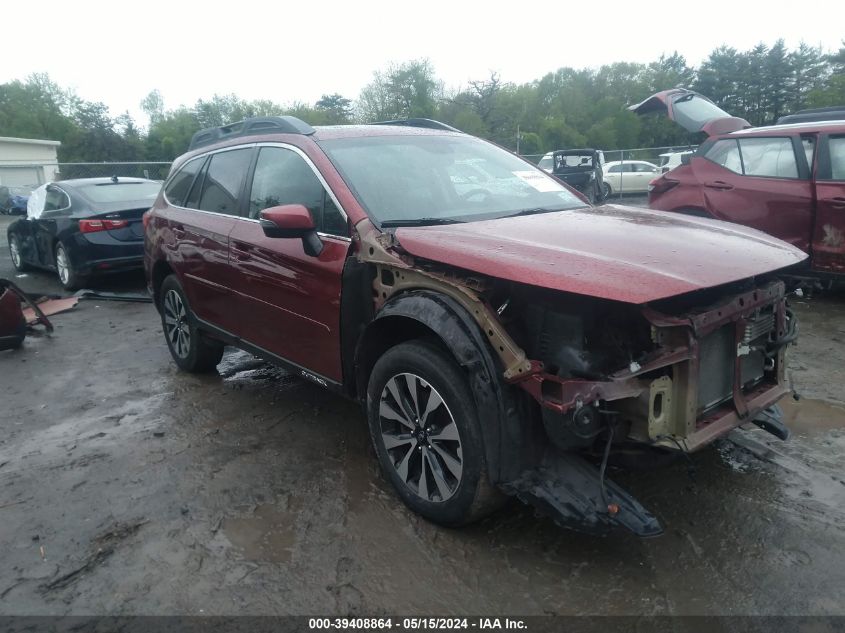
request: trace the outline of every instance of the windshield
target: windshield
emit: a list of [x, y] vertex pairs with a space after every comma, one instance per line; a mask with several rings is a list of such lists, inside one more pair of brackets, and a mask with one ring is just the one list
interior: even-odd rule
[[554, 158], [556, 170], [571, 168], [582, 168], [593, 169], [593, 154], [557, 154]]
[[506, 216], [525, 211], [554, 211], [586, 206], [584, 202], [549, 175], [496, 146], [472, 137], [447, 135], [404, 135], [322, 140], [321, 145], [372, 218], [378, 223], [405, 222], [434, 223], [445, 220], [468, 221]]
[[673, 119], [680, 125], [689, 131], [698, 131], [710, 120], [722, 118], [730, 118], [729, 114], [704, 97], [693, 93], [688, 93], [674, 99], [673, 104]]
[[100, 203], [154, 200], [160, 191], [161, 184], [153, 182], [125, 182], [123, 183], [108, 183], [85, 185], [78, 188], [81, 193], [92, 201]]

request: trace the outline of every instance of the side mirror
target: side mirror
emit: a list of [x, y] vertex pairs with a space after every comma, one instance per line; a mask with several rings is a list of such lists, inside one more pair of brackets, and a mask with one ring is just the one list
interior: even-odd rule
[[694, 155], [690, 154], [683, 154], [681, 157], [681, 164], [684, 165], [689, 165], [692, 157]]
[[300, 204], [290, 204], [271, 207], [260, 212], [259, 222], [265, 235], [271, 238], [298, 238], [302, 240], [305, 253], [310, 256], [318, 257], [323, 249], [323, 244], [317, 234], [313, 219], [307, 208]]

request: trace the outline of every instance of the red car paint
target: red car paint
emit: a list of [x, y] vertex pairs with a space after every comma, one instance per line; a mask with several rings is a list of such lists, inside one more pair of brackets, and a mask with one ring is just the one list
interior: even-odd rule
[[[664, 113], [691, 132], [705, 132], [710, 136], [688, 162], [653, 180], [650, 187], [649, 204], [652, 209], [699, 215], [737, 223], [761, 230], [793, 245], [810, 255], [809, 266], [817, 273], [841, 275], [845, 273], [845, 176], [831, 169], [831, 142], [842, 143], [845, 136], [845, 122], [812, 122], [752, 128], [743, 120], [727, 115], [707, 120], [679, 121], [675, 107], [678, 99], [692, 96], [703, 103], [713, 105], [705, 98], [682, 88], [660, 92], [630, 109], [640, 114], [655, 112]], [[787, 138], [791, 141], [798, 177], [747, 175], [744, 162], [734, 169], [716, 163], [708, 157], [716, 141], [738, 140], [742, 148], [742, 140]]]
[[402, 247], [412, 255], [464, 269], [535, 286], [638, 304], [726, 283], [797, 263], [806, 258], [804, 253], [762, 233], [734, 225], [613, 205], [596, 208], [444, 226], [398, 229], [396, 234]]
[[683, 103], [684, 99], [694, 98], [709, 105], [713, 111], [693, 121], [688, 121], [686, 126], [689, 132], [703, 132], [710, 136], [727, 133], [752, 127], [750, 123], [744, 119], [736, 117], [732, 117], [703, 96], [683, 88], [676, 88], [657, 93], [640, 103], [629, 107], [628, 109], [638, 114], [661, 113], [666, 114], [671, 120], [676, 120], [677, 103]]

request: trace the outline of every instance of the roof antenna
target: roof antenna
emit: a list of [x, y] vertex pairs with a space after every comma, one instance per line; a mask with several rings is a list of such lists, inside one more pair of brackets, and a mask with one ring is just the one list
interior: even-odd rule
[[114, 174], [111, 178], [112, 182], [114, 183], [118, 183], [118, 177], [115, 175]]

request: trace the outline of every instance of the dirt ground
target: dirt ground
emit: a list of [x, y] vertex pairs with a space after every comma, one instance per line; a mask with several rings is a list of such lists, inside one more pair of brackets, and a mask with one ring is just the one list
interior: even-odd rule
[[[0, 354], [0, 614], [661, 614], [845, 614], [845, 295], [828, 294], [796, 301], [802, 329], [800, 344], [792, 350], [790, 375], [803, 399], [784, 403], [794, 436], [785, 444], [759, 430], [742, 430], [693, 457], [694, 480], [683, 462], [653, 472], [612, 474], [661, 519], [667, 533], [649, 541], [622, 534], [601, 539], [564, 531], [516, 502], [478, 525], [454, 531], [436, 527], [405, 510], [378, 473], [359, 407], [235, 350], [228, 350], [216, 376], [195, 377], [176, 371], [165, 346], [152, 305], [83, 300], [74, 311], [54, 317], [55, 335], [27, 338], [23, 349]], [[0, 273], [32, 291], [60, 292], [51, 275], [34, 273], [15, 278], [4, 239], [0, 245]], [[142, 290], [140, 275], [112, 280], [107, 286]], [[2, 236], [9, 219], [0, 218]]]

